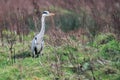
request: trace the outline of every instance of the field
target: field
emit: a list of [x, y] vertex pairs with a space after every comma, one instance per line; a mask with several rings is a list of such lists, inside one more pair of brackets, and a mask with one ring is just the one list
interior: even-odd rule
[[10, 48], [10, 44], [4, 41], [4, 46], [1, 46], [0, 51], [0, 80], [119, 80], [120, 78], [120, 43], [114, 38], [113, 34], [108, 33], [103, 35], [103, 34], [96, 36], [96, 37], [92, 43], [82, 44], [81, 43], [81, 42], [74, 38], [69, 36], [67, 40], [68, 40], [68, 43], [64, 43], [63, 45], [58, 46], [54, 46], [51, 44], [50, 44], [47, 42], [49, 39], [47, 35], [45, 35], [45, 45], [41, 55], [40, 54], [39, 58], [32, 58], [31, 54], [30, 46], [32, 38], [32, 36], [31, 35], [25, 36], [23, 36], [23, 40], [24, 40], [22, 43], [17, 40], [18, 39], [18, 35], [16, 38], [16, 41], [14, 41], [12, 53], [11, 52]]
[[[120, 80], [120, 0], [63, 0], [0, 0], [0, 80]], [[44, 47], [41, 54], [37, 57], [32, 57], [31, 42], [35, 35], [39, 33], [42, 29], [43, 35], [45, 31], [44, 40]], [[54, 13], [54, 16], [49, 16], [50, 13]], [[40, 26], [44, 24], [45, 19], [45, 26]], [[42, 21], [40, 20], [42, 16]]]

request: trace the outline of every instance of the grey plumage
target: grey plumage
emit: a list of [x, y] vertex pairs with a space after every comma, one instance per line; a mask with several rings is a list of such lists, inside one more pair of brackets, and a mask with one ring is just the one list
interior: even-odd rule
[[44, 43], [43, 36], [44, 38], [45, 28], [45, 18], [46, 16], [50, 16], [55, 15], [53, 13], [49, 13], [49, 11], [44, 11], [41, 18], [41, 25], [42, 23], [41, 27], [42, 26], [40, 31], [39, 34], [38, 34], [33, 38], [31, 48], [33, 55], [33, 57], [38, 57], [42, 50], [43, 50]]

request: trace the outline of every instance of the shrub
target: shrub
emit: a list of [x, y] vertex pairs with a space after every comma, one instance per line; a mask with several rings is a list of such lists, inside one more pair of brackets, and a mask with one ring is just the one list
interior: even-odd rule
[[93, 44], [94, 47], [98, 48], [100, 55], [104, 57], [106, 59], [110, 58], [109, 59], [111, 58], [112, 60], [116, 59], [115, 55], [116, 56], [120, 54], [120, 42], [119, 42], [116, 40], [114, 35], [110, 33], [107, 34], [102, 34], [97, 36], [94, 41]]
[[101, 34], [96, 36], [94, 40], [93, 45], [95, 47], [99, 47], [101, 45], [109, 43], [109, 41], [115, 40], [115, 36], [113, 34], [109, 33], [107, 34]]
[[62, 30], [66, 32], [70, 30], [74, 30], [79, 28], [80, 26], [80, 21], [78, 16], [76, 15], [71, 14], [68, 14], [64, 15], [60, 15], [58, 19], [56, 16], [55, 21], [56, 24], [54, 25], [59, 26], [60, 26]]

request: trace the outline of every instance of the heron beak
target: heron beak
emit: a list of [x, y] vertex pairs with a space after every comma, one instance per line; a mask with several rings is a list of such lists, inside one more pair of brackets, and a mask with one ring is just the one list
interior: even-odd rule
[[54, 16], [56, 14], [52, 13], [49, 13], [49, 16]]

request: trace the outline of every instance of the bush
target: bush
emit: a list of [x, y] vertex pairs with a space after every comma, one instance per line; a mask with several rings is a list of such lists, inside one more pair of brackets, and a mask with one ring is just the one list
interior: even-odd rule
[[66, 32], [66, 31], [78, 29], [80, 26], [80, 21], [78, 16], [76, 15], [71, 14], [67, 14], [65, 15], [60, 15], [58, 19], [58, 17], [55, 18], [55, 22], [56, 24], [54, 25], [59, 26], [60, 26], [61, 29]]
[[101, 45], [109, 43], [109, 41], [115, 40], [115, 36], [113, 34], [109, 33], [107, 34], [101, 34], [96, 36], [94, 40], [93, 45], [95, 47], [99, 47]]
[[109, 33], [107, 34], [102, 34], [97, 36], [94, 41], [93, 44], [94, 47], [98, 48], [100, 55], [104, 57], [106, 59], [110, 58], [110, 56], [113, 61], [115, 59], [113, 58], [117, 58], [114, 56], [120, 55], [120, 42], [119, 42], [116, 40], [114, 35]]
[[120, 45], [117, 41], [113, 40], [108, 43], [104, 45], [101, 45], [100, 49], [99, 47], [100, 51], [100, 52], [102, 55], [103, 56], [107, 59], [111, 57], [112, 59], [117, 55], [119, 55], [120, 51]]

